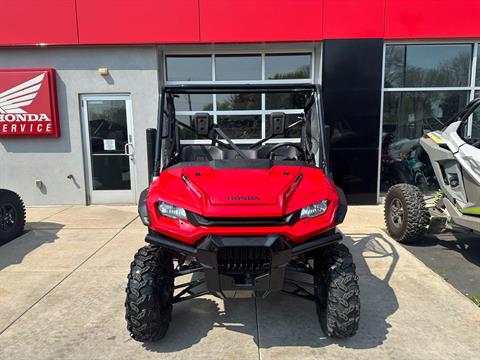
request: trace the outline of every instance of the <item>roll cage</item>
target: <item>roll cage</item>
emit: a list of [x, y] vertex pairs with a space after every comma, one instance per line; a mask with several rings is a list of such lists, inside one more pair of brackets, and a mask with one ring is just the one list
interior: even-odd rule
[[461, 138], [468, 143], [474, 142], [478, 143], [480, 139], [472, 137], [475, 129], [475, 133], [480, 132], [480, 125], [475, 122], [475, 118], [472, 118], [471, 125], [472, 126], [471, 133], [469, 133], [468, 128], [469, 124], [469, 120], [473, 114], [480, 106], [480, 98], [478, 97], [468, 103], [465, 108], [460, 111], [451, 118], [443, 128], [444, 131], [449, 125], [460, 120], [461, 124], [459, 128], [458, 133]]
[[464, 122], [468, 120], [469, 116], [475, 111], [478, 106], [480, 106], [480, 98], [476, 98], [467, 104], [467, 106], [451, 118], [446, 125], [447, 126], [456, 121], [460, 121]]
[[[228, 84], [215, 84], [213, 85], [172, 85], [163, 87], [159, 96], [159, 103], [157, 117], [157, 126], [153, 175], [155, 177], [159, 176], [162, 165], [162, 146], [164, 141], [172, 141], [175, 135], [175, 126], [178, 124], [193, 131], [193, 128], [178, 122], [175, 118], [175, 111], [173, 101], [173, 97], [178, 94], [226, 94], [249, 93], [309, 93], [309, 97], [305, 106], [305, 112], [313, 110], [310, 117], [315, 117], [318, 124], [318, 156], [318, 164], [324, 170], [325, 174], [330, 175], [327, 160], [328, 160], [326, 147], [327, 141], [326, 127], [324, 122], [323, 109], [321, 98], [321, 86], [312, 84], [238, 84], [232, 85]], [[215, 126], [217, 134], [220, 134], [220, 140], [225, 140], [228, 144], [206, 136], [202, 136], [211, 140], [213, 145], [217, 144], [221, 147], [227, 146], [236, 151], [242, 156], [241, 151], [225, 134], [218, 126]], [[252, 145], [250, 148], [261, 145], [276, 135], [269, 135]], [[297, 125], [300, 121], [288, 126], [287, 130]], [[309, 118], [310, 124], [310, 130], [312, 121]], [[306, 115], [304, 121], [307, 122]]]

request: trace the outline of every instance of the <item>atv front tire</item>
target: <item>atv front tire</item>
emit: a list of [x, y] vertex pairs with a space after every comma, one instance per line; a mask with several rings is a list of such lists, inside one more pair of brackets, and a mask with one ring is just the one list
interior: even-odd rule
[[0, 189], [0, 245], [17, 237], [23, 232], [25, 224], [25, 207], [22, 199], [15, 192]]
[[421, 191], [418, 187], [408, 184], [397, 184], [390, 188], [386, 196], [384, 208], [384, 214], [386, 226], [389, 234], [392, 238], [401, 243], [409, 243], [415, 241], [426, 232], [430, 221], [430, 216], [425, 204], [425, 200]]
[[314, 269], [316, 273], [315, 280], [315, 298], [317, 313], [321, 327], [327, 336], [338, 338], [345, 338], [353, 336], [358, 329], [360, 316], [360, 304], [358, 278], [351, 254], [346, 246], [342, 244], [335, 244], [321, 251], [315, 259]]
[[128, 282], [126, 290], [127, 295], [125, 304], [126, 310], [126, 314], [127, 328], [133, 339], [141, 342], [158, 340], [164, 337], [168, 329], [171, 318], [174, 282], [172, 257], [165, 252], [159, 246], [147, 245], [142, 248], [137, 252], [131, 265], [131, 270], [128, 276]]

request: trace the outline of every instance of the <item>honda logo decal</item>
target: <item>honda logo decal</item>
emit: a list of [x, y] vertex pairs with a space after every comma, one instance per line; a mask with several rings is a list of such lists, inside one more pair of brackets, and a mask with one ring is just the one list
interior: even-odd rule
[[55, 71], [52, 69], [19, 69], [17, 70], [0, 70], [0, 136], [23, 136], [27, 137], [36, 136], [59, 136], [59, 127], [57, 111], [57, 101], [55, 79]]

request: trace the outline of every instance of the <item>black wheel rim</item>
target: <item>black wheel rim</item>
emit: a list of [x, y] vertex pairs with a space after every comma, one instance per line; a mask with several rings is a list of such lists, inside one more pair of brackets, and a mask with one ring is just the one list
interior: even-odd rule
[[12, 204], [8, 203], [3, 203], [5, 204], [0, 205], [0, 231], [4, 232], [8, 232], [12, 230], [15, 226], [17, 222], [17, 212]]
[[404, 221], [405, 212], [404, 209], [402, 202], [398, 198], [394, 198], [396, 199], [393, 199], [390, 208], [390, 218], [392, 223], [396, 228], [400, 228], [403, 225]]

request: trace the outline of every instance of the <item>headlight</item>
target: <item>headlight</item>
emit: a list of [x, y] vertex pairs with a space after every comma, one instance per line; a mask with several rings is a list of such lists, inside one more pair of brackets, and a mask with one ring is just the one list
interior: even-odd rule
[[300, 219], [306, 218], [313, 218], [322, 215], [327, 211], [328, 206], [328, 202], [327, 200], [323, 200], [319, 202], [306, 207], [301, 210]]
[[185, 209], [176, 206], [165, 202], [160, 201], [158, 204], [158, 209], [161, 215], [173, 219], [182, 219], [186, 220], [187, 218], [186, 212]]

